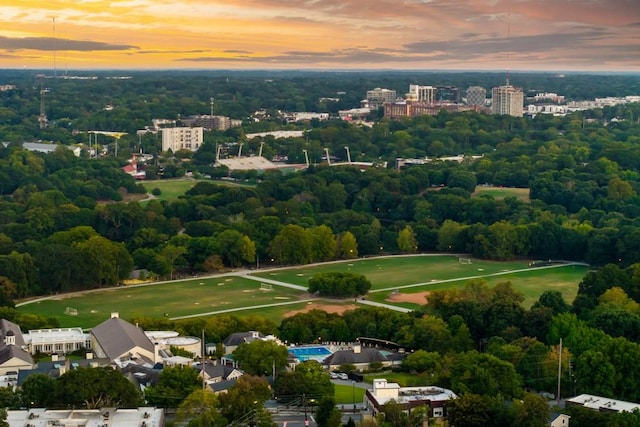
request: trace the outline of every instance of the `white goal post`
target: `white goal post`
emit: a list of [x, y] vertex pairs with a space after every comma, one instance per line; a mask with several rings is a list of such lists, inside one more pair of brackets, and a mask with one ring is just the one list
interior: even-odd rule
[[77, 316], [78, 314], [78, 310], [74, 308], [68, 307], [66, 307], [64, 314], [66, 315], [73, 316]]
[[260, 285], [260, 290], [263, 291], [271, 291], [273, 290], [273, 286], [272, 284], [262, 283]]
[[458, 257], [459, 264], [472, 264], [472, 259], [470, 258]]

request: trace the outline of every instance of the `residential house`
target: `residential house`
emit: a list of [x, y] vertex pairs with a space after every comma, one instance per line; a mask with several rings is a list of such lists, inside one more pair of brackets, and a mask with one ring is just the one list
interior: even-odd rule
[[558, 413], [553, 413], [550, 415], [549, 424], [547, 424], [551, 427], [569, 427], [569, 422], [571, 417], [569, 415]]
[[152, 367], [133, 364], [124, 365], [119, 371], [143, 393], [147, 387], [155, 386], [158, 382], [159, 376], [162, 371], [162, 365], [157, 365]]
[[228, 336], [223, 342], [223, 351], [225, 355], [233, 353], [238, 346], [244, 343], [247, 343], [258, 340], [264, 340], [268, 338], [260, 332], [256, 331], [249, 331], [245, 332], [234, 333]]
[[242, 371], [234, 366], [229, 364], [219, 363], [216, 361], [206, 362], [203, 370], [202, 363], [197, 363], [193, 367], [201, 371], [200, 375], [203, 376], [207, 384], [213, 384], [231, 380], [236, 380], [243, 375]]
[[16, 373], [24, 369], [32, 369], [34, 363], [32, 358], [27, 349], [22, 333], [18, 325], [5, 319], [0, 319], [0, 375], [7, 375], [8, 372]]
[[68, 371], [82, 367], [96, 367], [111, 366], [111, 361], [105, 358], [101, 359], [93, 358], [93, 353], [87, 353], [85, 359], [77, 359], [71, 360], [68, 358], [60, 357], [56, 354], [51, 354], [51, 361], [40, 361], [31, 369], [19, 370], [17, 380], [17, 385], [21, 386], [24, 381], [30, 376], [36, 374], [44, 374], [56, 379]]

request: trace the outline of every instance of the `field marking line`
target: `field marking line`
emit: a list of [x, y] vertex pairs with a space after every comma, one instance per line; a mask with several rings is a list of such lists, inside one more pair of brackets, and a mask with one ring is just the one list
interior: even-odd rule
[[321, 300], [317, 298], [312, 298], [314, 299], [309, 299], [266, 304], [261, 305], [249, 306], [240, 307], [216, 311], [188, 315], [173, 317], [168, 318], [171, 320], [177, 320], [200, 317], [221, 314], [239, 311], [282, 306], [291, 305], [301, 303], [306, 303]]
[[567, 267], [570, 266], [585, 266], [585, 263], [570, 262], [572, 263], [550, 265], [550, 266], [535, 267], [505, 271], [504, 271], [482, 275], [471, 276], [425, 282], [387, 288], [382, 289], [370, 290], [369, 293], [387, 292], [399, 289], [403, 289], [417, 287], [421, 287], [429, 285], [459, 281], [463, 281], [475, 279], [479, 279], [489, 277], [493, 277], [517, 273], [528, 272], [547, 269]]

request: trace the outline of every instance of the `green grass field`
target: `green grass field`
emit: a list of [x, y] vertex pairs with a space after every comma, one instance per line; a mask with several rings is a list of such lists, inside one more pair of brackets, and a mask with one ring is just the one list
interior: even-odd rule
[[[401, 294], [422, 292], [462, 286], [472, 277], [501, 274], [482, 278], [491, 286], [508, 280], [525, 295], [525, 306], [529, 307], [546, 289], [560, 290], [568, 303], [576, 296], [578, 284], [589, 268], [581, 266], [562, 266], [553, 268], [529, 270], [528, 261], [498, 262], [472, 260], [472, 264], [460, 264], [456, 256], [412, 256], [407, 257], [372, 258], [252, 273], [256, 280], [230, 275], [141, 286], [129, 286], [55, 296], [50, 299], [19, 305], [19, 311], [58, 319], [62, 327], [78, 326], [86, 328], [95, 326], [117, 311], [124, 320], [139, 316], [179, 318], [187, 316], [205, 316], [226, 311], [238, 317], [259, 315], [278, 323], [289, 313], [326, 305], [354, 305], [351, 299], [341, 301], [320, 299], [310, 302], [306, 292], [273, 285], [270, 291], [260, 290], [262, 277], [305, 286], [310, 276], [325, 271], [348, 271], [363, 274], [373, 282], [372, 291], [366, 296], [368, 300], [417, 310], [426, 301], [421, 294], [419, 302], [390, 302], [386, 300], [394, 290]], [[77, 316], [65, 314], [67, 307], [77, 310]]]
[[[172, 201], [178, 199], [199, 182], [204, 181], [190, 178], [178, 178], [176, 179], [156, 180], [143, 182], [143, 185], [149, 194], [154, 188], [158, 188], [161, 190], [161, 194], [155, 198], [158, 200]], [[250, 184], [219, 180], [205, 180], [217, 185], [230, 186], [242, 186], [251, 187], [255, 185]]]
[[336, 404], [345, 405], [345, 409], [354, 402], [359, 403], [363, 402], [363, 398], [365, 393], [364, 389], [359, 387], [355, 387], [351, 385], [334, 384], [335, 395], [335, 400]]
[[[576, 265], [569, 265], [547, 269], [540, 269], [510, 273], [504, 275], [482, 278], [491, 287], [502, 282], [510, 281], [515, 288], [523, 293], [525, 298], [523, 305], [528, 308], [535, 302], [545, 290], [560, 290], [566, 302], [571, 303], [577, 294], [578, 284], [588, 271], [588, 267]], [[469, 280], [458, 280], [449, 282], [429, 284], [422, 286], [408, 288], [400, 290], [400, 294], [420, 294], [430, 291], [463, 287]], [[391, 303], [387, 300], [392, 291], [374, 291], [367, 294], [367, 299], [372, 301], [400, 306], [411, 309], [417, 309], [421, 304], [405, 302], [395, 302]]]
[[[127, 319], [138, 316], [159, 318], [165, 316], [172, 318], [260, 305], [293, 302], [299, 300], [304, 293], [296, 290], [274, 286], [272, 291], [260, 290], [260, 282], [233, 276], [149, 285], [113, 288], [97, 291], [70, 294], [21, 306], [19, 310], [23, 312], [58, 318], [62, 327], [76, 326], [85, 327], [92, 327], [109, 318], [111, 312], [118, 312], [121, 318]], [[64, 314], [68, 306], [78, 311], [78, 315], [72, 316]], [[283, 308], [286, 312], [292, 309], [288, 305]]]
[[491, 274], [509, 270], [524, 269], [528, 268], [528, 261], [498, 262], [479, 260], [473, 260], [471, 264], [459, 264], [458, 257], [437, 255], [438, 256], [420, 256], [377, 258], [358, 259], [341, 262], [299, 267], [252, 274], [258, 277], [262, 277], [300, 285], [306, 286], [310, 277], [318, 273], [333, 272], [350, 272], [365, 275], [372, 283], [372, 291], [397, 287], [418, 283], [427, 283], [432, 281]]
[[529, 202], [529, 188], [508, 188], [504, 187], [482, 186], [477, 186], [472, 196], [477, 197], [483, 195], [489, 195], [496, 199], [503, 199], [507, 197], [515, 197], [522, 201]]
[[149, 194], [155, 188], [161, 189], [161, 194], [155, 198], [158, 200], [162, 200], [169, 201], [176, 200], [199, 182], [198, 180], [186, 178], [181, 179], [174, 179], [160, 180], [146, 181], [143, 185]]

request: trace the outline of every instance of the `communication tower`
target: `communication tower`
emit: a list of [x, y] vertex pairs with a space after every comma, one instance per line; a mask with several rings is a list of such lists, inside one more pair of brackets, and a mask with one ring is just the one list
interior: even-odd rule
[[45, 129], [48, 125], [48, 121], [47, 117], [45, 113], [45, 104], [44, 97], [46, 91], [44, 87], [44, 74], [39, 74], [38, 76], [40, 84], [40, 113], [38, 121], [40, 129]]

